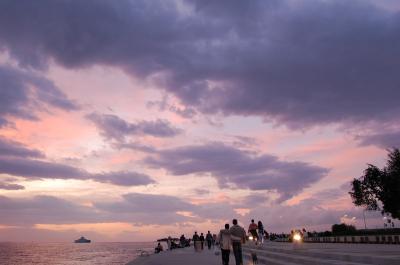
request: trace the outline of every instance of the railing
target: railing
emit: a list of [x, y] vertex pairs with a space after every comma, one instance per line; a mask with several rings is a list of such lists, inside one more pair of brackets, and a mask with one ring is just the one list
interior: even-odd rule
[[364, 235], [366, 236], [360, 235], [356, 235], [358, 236], [340, 236], [318, 237], [306, 237], [302, 240], [305, 242], [314, 243], [357, 243], [390, 244], [400, 244], [400, 235]]

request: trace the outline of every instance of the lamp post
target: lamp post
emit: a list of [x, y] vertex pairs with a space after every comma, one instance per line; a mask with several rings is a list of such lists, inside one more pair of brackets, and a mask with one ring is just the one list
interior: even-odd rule
[[366, 223], [365, 212], [365, 208], [363, 211], [363, 217], [365, 229], [367, 229]]

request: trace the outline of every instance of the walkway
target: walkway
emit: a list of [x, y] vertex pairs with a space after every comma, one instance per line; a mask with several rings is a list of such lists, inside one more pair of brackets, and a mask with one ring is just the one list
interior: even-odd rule
[[[244, 256], [246, 257], [244, 265], [252, 265], [248, 258], [251, 251], [256, 252], [259, 260], [259, 264], [278, 265], [375, 265], [394, 265], [400, 264], [400, 245], [355, 244], [327, 243], [305, 243], [296, 248], [290, 243], [282, 243], [268, 242], [262, 247], [247, 244], [244, 248]], [[146, 257], [141, 257], [127, 264], [130, 265], [221, 265], [221, 255], [216, 256], [212, 250], [210, 251], [206, 249], [199, 253], [194, 252], [193, 248], [187, 248], [170, 251], [164, 251], [163, 253]], [[231, 265], [235, 264], [233, 255], [231, 251], [230, 262]]]

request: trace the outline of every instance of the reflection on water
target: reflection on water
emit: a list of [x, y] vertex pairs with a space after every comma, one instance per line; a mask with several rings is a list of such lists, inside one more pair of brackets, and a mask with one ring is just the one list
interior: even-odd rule
[[23, 265], [27, 264], [44, 265], [118, 265], [125, 264], [133, 259], [139, 254], [139, 250], [147, 250], [152, 251], [154, 247], [154, 243], [133, 243], [94, 243], [86, 244], [64, 243], [0, 243], [0, 265]]

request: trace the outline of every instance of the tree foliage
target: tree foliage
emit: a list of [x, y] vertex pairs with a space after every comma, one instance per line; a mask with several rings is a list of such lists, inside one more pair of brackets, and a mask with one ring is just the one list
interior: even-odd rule
[[393, 218], [400, 219], [400, 150], [396, 148], [390, 151], [389, 149], [388, 160], [385, 167], [381, 169], [371, 164], [364, 170], [364, 175], [359, 178], [355, 178], [352, 182], [352, 191], [348, 193], [351, 195], [353, 202], [356, 206], [362, 206], [369, 210], [380, 210], [382, 214], [390, 214]]
[[355, 226], [351, 225], [348, 225], [344, 223], [340, 224], [334, 224], [332, 227], [332, 231], [333, 235], [348, 235], [354, 233], [356, 230]]

